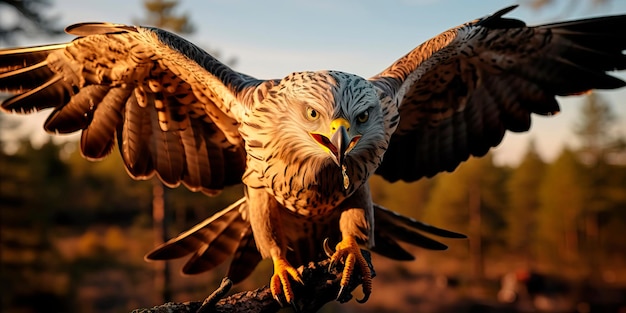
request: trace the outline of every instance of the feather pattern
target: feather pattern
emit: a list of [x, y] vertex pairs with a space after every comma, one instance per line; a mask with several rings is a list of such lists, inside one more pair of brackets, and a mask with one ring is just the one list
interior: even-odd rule
[[70, 93], [68, 89], [64, 84], [60, 76], [53, 76], [43, 84], [32, 89], [27, 90], [23, 93], [19, 93], [2, 102], [2, 106], [5, 110], [18, 113], [27, 114], [35, 112], [44, 109], [54, 107], [59, 103], [64, 103], [68, 101], [70, 97]]
[[[400, 215], [373, 203], [367, 180], [375, 173], [390, 181], [410, 181], [454, 169], [470, 156], [482, 156], [499, 143], [507, 131], [526, 131], [530, 127], [532, 114], [551, 115], [560, 111], [555, 96], [580, 94], [594, 88], [613, 89], [626, 85], [622, 80], [608, 75], [607, 71], [626, 69], [626, 15], [597, 18], [529, 27], [522, 21], [503, 17], [515, 7], [510, 7], [444, 32], [420, 45], [371, 79], [337, 71], [309, 71], [292, 73], [281, 79], [260, 80], [238, 73], [183, 38], [160, 29], [107, 23], [85, 23], [68, 26], [67, 32], [81, 37], [67, 44], [0, 50], [0, 90], [16, 94], [1, 104], [4, 110], [23, 113], [54, 108], [44, 126], [49, 132], [68, 133], [82, 130], [81, 151], [88, 159], [101, 159], [110, 153], [116, 139], [127, 171], [135, 179], [145, 179], [156, 175], [170, 188], [183, 184], [191, 190], [215, 195], [226, 186], [243, 183], [247, 196], [147, 254], [146, 259], [168, 259], [191, 255], [182, 272], [195, 273], [213, 269], [233, 254], [229, 275], [236, 282], [247, 277], [262, 257], [272, 257], [277, 270], [287, 274], [293, 266], [326, 258], [321, 243], [327, 237], [354, 260], [359, 258], [357, 242], [391, 259], [410, 260], [415, 257], [399, 243], [439, 250], [447, 248], [429, 235], [447, 238], [465, 238], [460, 234], [443, 230]], [[370, 283], [363, 283], [367, 298]]]
[[237, 249], [234, 254], [227, 275], [234, 283], [238, 283], [248, 277], [263, 258], [257, 249], [256, 243], [253, 236], [252, 227], [248, 225], [244, 233], [243, 233]]
[[140, 107], [136, 97], [136, 93], [132, 93], [126, 103], [124, 113], [124, 123], [118, 124], [117, 135], [117, 139], [118, 147], [127, 170], [130, 176], [136, 179], [147, 179], [153, 176], [154, 166], [153, 156], [150, 150], [150, 138], [152, 134], [150, 115], [145, 112], [149, 109]]
[[[250, 224], [242, 214], [248, 209], [246, 199], [242, 198], [230, 206], [214, 215], [185, 232], [154, 249], [146, 255], [146, 260], [159, 260], [181, 258], [192, 254], [182, 269], [184, 274], [192, 274], [204, 272], [214, 268], [224, 262], [227, 257], [234, 255], [227, 276], [236, 283], [248, 277], [262, 258], [256, 247]], [[414, 256], [399, 245], [398, 240], [427, 249], [436, 250], [445, 250], [447, 246], [420, 233], [421, 232], [445, 238], [466, 238], [464, 235], [432, 226], [394, 212], [374, 203], [374, 212], [376, 224], [374, 234], [377, 244], [371, 250], [392, 259], [405, 261], [414, 259]], [[311, 246], [305, 250], [315, 249]], [[300, 257], [293, 254], [294, 259]], [[327, 231], [325, 235], [332, 236]]]
[[471, 155], [482, 156], [492, 147], [500, 143], [506, 130], [519, 132], [529, 130], [532, 114], [552, 115], [560, 111], [555, 96], [580, 94], [592, 89], [613, 89], [625, 86], [623, 80], [607, 75], [606, 71], [626, 69], [626, 34], [622, 31], [626, 26], [626, 18], [622, 16], [603, 17], [528, 27], [522, 21], [501, 17], [515, 7], [502, 10], [488, 17], [470, 22], [449, 30], [419, 46], [376, 76], [369, 80], [396, 99], [390, 104], [398, 107], [401, 118], [383, 162], [376, 172], [391, 181], [402, 180], [413, 181], [425, 176], [430, 177], [441, 171], [451, 171]]
[[49, 132], [57, 133], [70, 133], [86, 129], [91, 122], [97, 104], [101, 103], [109, 90], [108, 86], [92, 85], [81, 89], [78, 93], [71, 98], [67, 104], [55, 108], [53, 112], [48, 117], [44, 125], [44, 129]]
[[126, 88], [110, 88], [95, 109], [89, 126], [82, 132], [80, 145], [81, 151], [86, 158], [94, 160], [100, 159], [108, 155], [113, 147], [116, 129], [122, 118], [122, 113], [123, 107], [133, 90]]
[[151, 252], [146, 255], [146, 260], [160, 260], [184, 257], [191, 254], [192, 255], [183, 268], [183, 273], [188, 274], [198, 273], [210, 270], [224, 262], [227, 258], [234, 254], [241, 244], [248, 245], [249, 238], [245, 237], [249, 227], [249, 223], [243, 220], [240, 210], [245, 210], [246, 203], [244, 197], [230, 206], [214, 215], [185, 232], [163, 244], [157, 247]]
[[16, 94], [2, 103], [3, 110], [26, 113], [54, 107], [44, 126], [47, 131], [58, 133], [81, 131], [81, 152], [87, 159], [98, 160], [110, 154], [116, 138], [127, 170], [132, 177], [142, 179], [150, 178], [154, 172], [169, 186], [173, 187], [183, 183], [192, 190], [216, 195], [225, 186], [241, 183], [241, 176], [245, 168], [245, 157], [241, 138], [237, 130], [242, 103], [239, 98], [249, 94], [248, 88], [254, 89], [261, 81], [233, 71], [205, 52], [179, 37], [162, 30], [106, 23], [81, 23], [66, 28], [67, 33], [83, 36], [67, 44], [0, 50], [0, 89]]
[[168, 187], [176, 187], [181, 180], [184, 167], [183, 163], [184, 157], [184, 151], [178, 135], [178, 131], [162, 131], [158, 119], [158, 110], [152, 106], [149, 110], [152, 129], [150, 151], [153, 156], [154, 166], [159, 177]]

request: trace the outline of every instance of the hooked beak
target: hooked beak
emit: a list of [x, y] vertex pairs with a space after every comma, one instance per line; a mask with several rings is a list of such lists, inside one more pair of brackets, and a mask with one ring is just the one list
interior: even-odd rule
[[361, 138], [360, 134], [351, 138], [348, 133], [350, 126], [349, 122], [341, 117], [331, 122], [331, 132], [333, 132], [330, 138], [322, 134], [316, 133], [311, 133], [311, 135], [324, 149], [328, 151], [333, 158], [334, 162], [341, 168], [344, 164], [345, 156], [349, 153]]

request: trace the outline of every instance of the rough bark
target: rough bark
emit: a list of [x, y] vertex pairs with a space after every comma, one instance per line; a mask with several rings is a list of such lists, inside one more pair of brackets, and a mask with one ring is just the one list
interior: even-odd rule
[[[334, 300], [347, 303], [352, 297], [350, 293], [361, 284], [362, 280], [360, 273], [356, 270], [346, 289], [345, 297], [337, 299], [340, 288], [343, 267], [342, 263], [330, 268], [330, 260], [325, 260], [317, 263], [312, 262], [305, 266], [301, 266], [298, 270], [301, 274], [304, 284], [292, 283], [296, 299], [294, 305], [297, 312], [316, 312], [325, 304]], [[202, 301], [181, 303], [168, 303], [154, 307], [135, 310], [131, 313], [172, 313], [197, 312], [202, 307], [201, 313], [212, 312], [218, 313], [225, 312], [262, 313], [276, 312], [281, 309], [281, 305], [275, 301], [268, 286], [249, 291], [240, 292], [224, 298], [221, 297], [227, 293], [230, 288], [229, 280], [225, 279], [220, 287], [204, 301], [204, 307]], [[375, 273], [371, 263], [371, 257], [368, 251], [361, 250], [367, 262], [374, 277]]]

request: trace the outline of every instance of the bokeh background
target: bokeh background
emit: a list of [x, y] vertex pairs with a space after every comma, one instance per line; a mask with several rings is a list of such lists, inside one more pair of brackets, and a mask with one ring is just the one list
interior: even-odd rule
[[[441, 227], [468, 234], [470, 240], [446, 240], [449, 250], [436, 252], [414, 249], [416, 262], [394, 262], [375, 256], [374, 292], [368, 304], [326, 305], [324, 312], [626, 312], [626, 89], [559, 100], [564, 113], [550, 118], [534, 118], [531, 133], [506, 135], [503, 144], [485, 157], [467, 161], [455, 171], [413, 183], [390, 184], [376, 177], [371, 181], [375, 201], [391, 209]], [[213, 199], [181, 188], [168, 189], [153, 181], [133, 181], [128, 177], [116, 152], [101, 162], [86, 162], [77, 150], [77, 136], [52, 136], [40, 130], [47, 112], [24, 118], [0, 114], [0, 304], [1, 312], [124, 312], [169, 301], [201, 300], [218, 286], [226, 268], [197, 276], [180, 276], [182, 261], [145, 263], [142, 256], [158, 243], [190, 227], [241, 197], [241, 187], [232, 187]], [[625, 0], [586, 0], [464, 1], [460, 0], [320, 1], [158, 1], [0, 0], [0, 48], [71, 41], [61, 30], [72, 22], [103, 21], [160, 26], [179, 33], [240, 71], [261, 78], [277, 78], [298, 70], [338, 69], [370, 77], [426, 39], [446, 29], [519, 2], [520, 7], [508, 15], [535, 24], [601, 15], [626, 13]], [[264, 261], [252, 276], [234, 290], [250, 290], [268, 283], [272, 265]]]

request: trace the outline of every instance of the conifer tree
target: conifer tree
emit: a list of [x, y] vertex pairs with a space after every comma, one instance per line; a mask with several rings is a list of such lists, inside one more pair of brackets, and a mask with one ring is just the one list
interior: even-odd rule
[[194, 27], [190, 20], [188, 14], [177, 14], [174, 12], [179, 4], [179, 1], [175, 0], [145, 0], [144, 5], [147, 15], [145, 19], [141, 24], [149, 25], [173, 31], [180, 34], [190, 34], [194, 32]]
[[523, 257], [528, 264], [532, 259], [532, 255], [531, 246], [534, 240], [534, 234], [536, 230], [536, 218], [539, 205], [539, 188], [546, 166], [537, 153], [533, 142], [531, 141], [525, 156], [521, 163], [514, 169], [506, 183], [506, 190], [508, 202], [506, 213], [506, 220], [507, 224], [506, 239], [509, 249], [513, 252]]
[[539, 203], [537, 235], [536, 243], [539, 244], [539, 253], [548, 257], [550, 261], [556, 262], [563, 261], [575, 261], [579, 255], [579, 244], [578, 227], [581, 215], [585, 208], [586, 190], [581, 174], [582, 169], [576, 154], [566, 148], [557, 159], [547, 167], [545, 176], [539, 188]]
[[[13, 45], [17, 36], [31, 36], [44, 34], [51, 35], [58, 35], [63, 33], [62, 29], [54, 24], [54, 18], [44, 15], [43, 12], [50, 7], [50, 2], [45, 0], [0, 0], [0, 12], [5, 10], [20, 15], [19, 19], [8, 19], [0, 20], [0, 44], [5, 43], [9, 45]], [[0, 13], [0, 16], [6, 16], [6, 11], [4, 14]]]

